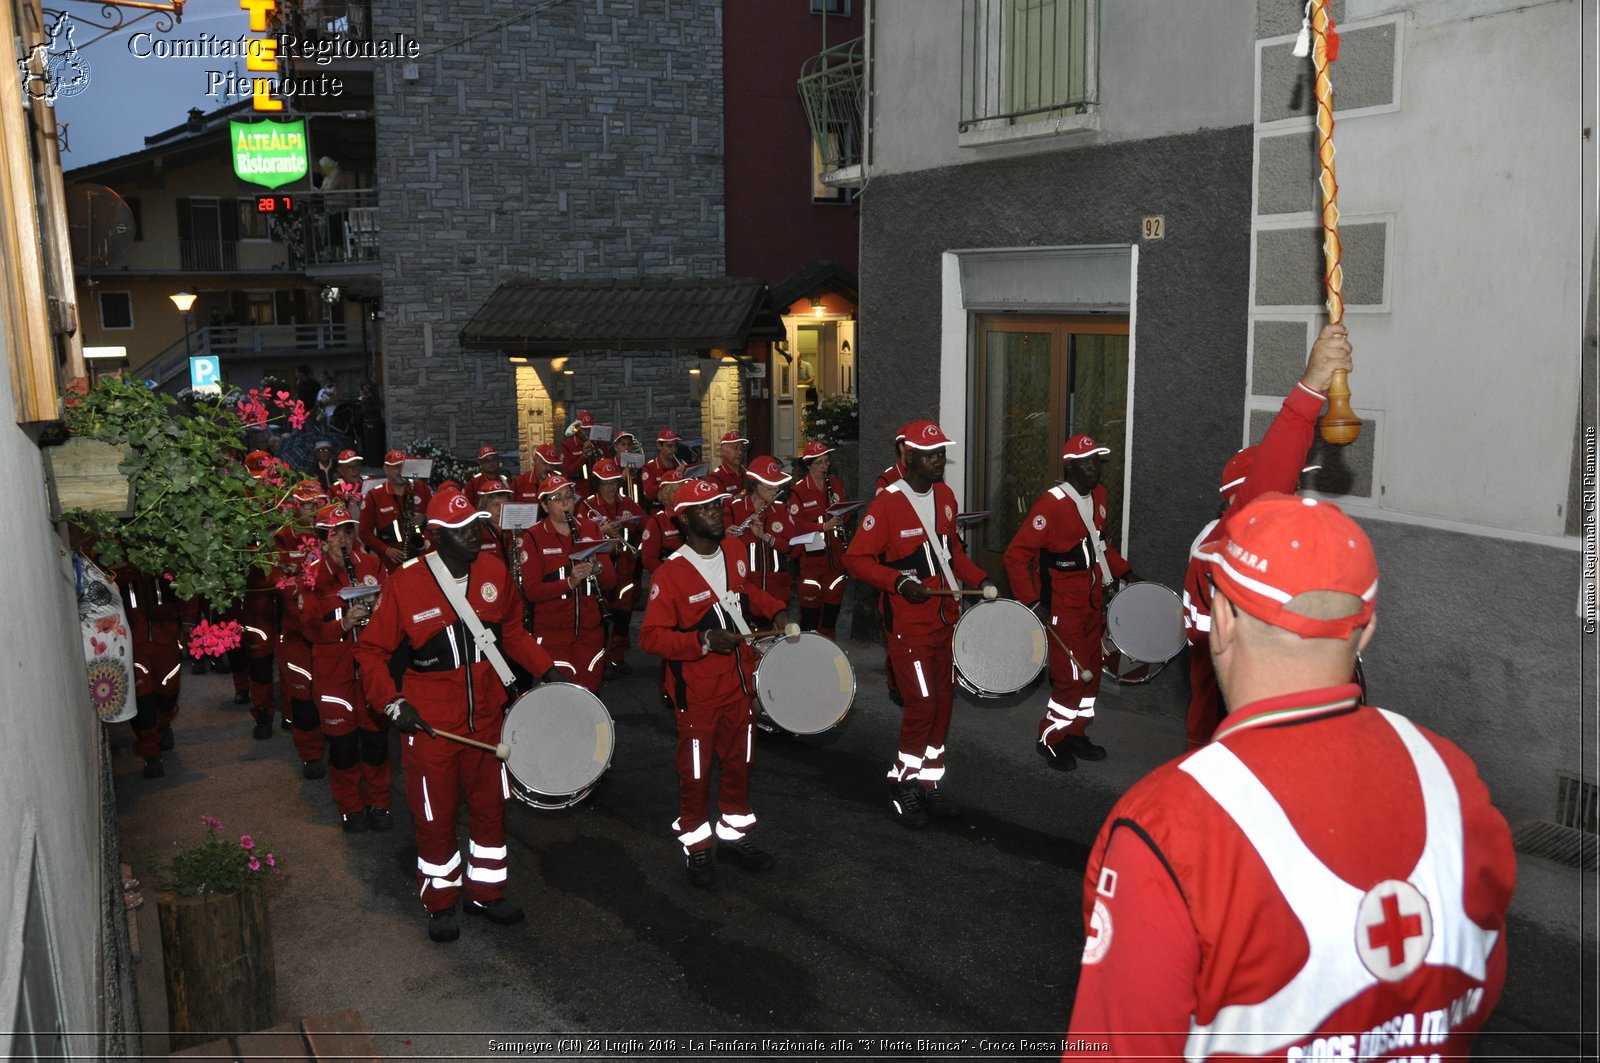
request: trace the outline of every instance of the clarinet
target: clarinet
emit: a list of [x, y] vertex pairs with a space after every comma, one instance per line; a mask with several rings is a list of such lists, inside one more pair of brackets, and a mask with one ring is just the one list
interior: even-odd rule
[[[346, 570], [348, 581], [351, 588], [360, 586], [355, 573], [350, 551], [348, 547], [341, 547], [343, 565]], [[354, 628], [364, 628], [370, 619], [371, 610], [369, 606], [366, 610], [364, 615], [354, 620]], [[347, 608], [354, 610], [361, 599], [353, 599]]]

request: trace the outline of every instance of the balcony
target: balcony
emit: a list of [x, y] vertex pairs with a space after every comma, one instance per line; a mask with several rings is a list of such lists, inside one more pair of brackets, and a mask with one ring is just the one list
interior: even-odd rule
[[822, 156], [822, 182], [834, 187], [860, 186], [863, 180], [865, 113], [865, 61], [864, 38], [857, 38], [819, 53], [804, 64], [797, 86], [806, 112], [813, 139]]
[[155, 386], [174, 392], [186, 384], [190, 355], [219, 355], [225, 367], [256, 365], [293, 358], [314, 361], [317, 357], [367, 352], [367, 338], [363, 332], [341, 323], [272, 325], [213, 325], [198, 329], [185, 340], [173, 344], [160, 354], [132, 370], [135, 376], [156, 382]]
[[294, 266], [303, 270], [308, 279], [326, 283], [349, 284], [369, 277], [374, 285], [381, 276], [379, 215], [376, 189], [352, 189], [326, 192], [303, 193], [297, 197], [296, 213], [291, 224], [280, 231], [289, 248]]
[[967, 147], [1060, 134], [1098, 130], [1098, 78], [1099, 0], [963, 0], [961, 53], [962, 71], [959, 143]]
[[181, 240], [179, 244], [181, 268], [189, 272], [206, 271], [218, 272], [237, 270], [239, 266], [239, 244], [235, 241], [203, 240]]

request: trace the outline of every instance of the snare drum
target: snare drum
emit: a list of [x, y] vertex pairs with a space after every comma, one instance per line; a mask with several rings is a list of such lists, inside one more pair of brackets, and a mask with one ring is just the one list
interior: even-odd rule
[[551, 811], [571, 807], [587, 797], [610, 764], [614, 747], [613, 723], [605, 705], [590, 691], [570, 683], [546, 683], [517, 699], [502, 724], [501, 741], [511, 750], [506, 760], [512, 795], [532, 807]]
[[844, 651], [827, 637], [811, 632], [804, 632], [798, 635], [782, 637], [757, 647], [761, 659], [755, 674], [757, 713], [779, 730], [796, 735], [809, 735], [827, 731], [842, 721], [852, 705], [856, 690], [853, 669]]
[[1165, 586], [1150, 581], [1127, 585], [1112, 598], [1107, 608], [1106, 628], [1102, 641], [1102, 675], [1124, 684], [1133, 685], [1149, 682], [1181, 651], [1185, 643], [1182, 602], [1178, 595]]
[[997, 598], [979, 601], [965, 612], [955, 627], [953, 653], [959, 681], [963, 688], [980, 697], [991, 698], [1012, 694], [1029, 685], [1044, 667], [1047, 657], [1046, 630], [1032, 610], [1017, 601]]

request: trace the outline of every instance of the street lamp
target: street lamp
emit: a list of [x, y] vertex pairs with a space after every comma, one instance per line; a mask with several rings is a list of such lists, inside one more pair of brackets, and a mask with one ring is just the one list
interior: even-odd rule
[[197, 295], [185, 291], [168, 296], [183, 318], [186, 356], [192, 356], [192, 350], [190, 342], [190, 322], [193, 305], [197, 299]]

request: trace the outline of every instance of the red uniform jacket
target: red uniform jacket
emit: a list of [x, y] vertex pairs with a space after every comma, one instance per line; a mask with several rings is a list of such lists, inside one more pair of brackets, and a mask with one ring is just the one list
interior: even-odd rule
[[188, 648], [181, 643], [181, 627], [196, 623], [199, 614], [197, 601], [181, 599], [174, 593], [170, 579], [146, 575], [126, 564], [115, 569], [113, 578], [122, 596], [129, 628], [135, 667], [136, 695], [143, 696], [154, 692], [165, 683], [169, 672], [180, 668]]
[[640, 471], [640, 482], [644, 501], [653, 507], [658, 504], [658, 493], [663, 475], [667, 470], [679, 467], [683, 462], [676, 460], [664, 464], [659, 457], [647, 461]]
[[[793, 553], [788, 541], [797, 531], [789, 516], [787, 507], [780, 501], [775, 500], [738, 536], [732, 536], [734, 530], [749, 519], [757, 504], [751, 496], [740, 496], [725, 506], [725, 523], [731, 540], [742, 547], [746, 564], [756, 583], [776, 599], [787, 602], [792, 588], [792, 577], [786, 559]], [[762, 541], [755, 532], [758, 526], [773, 538], [770, 543]]]
[[[588, 489], [593, 465], [586, 453], [584, 441], [574, 434], [564, 438], [562, 445], [563, 460], [562, 473], [574, 482], [580, 495]], [[591, 442], [600, 457], [608, 456], [609, 450], [603, 443]]]
[[[852, 577], [882, 591], [885, 626], [893, 634], [906, 637], [925, 637], [950, 628], [959, 617], [959, 607], [955, 598], [934, 596], [922, 604], [912, 604], [893, 592], [901, 576], [911, 576], [932, 589], [945, 588], [945, 581], [912, 502], [899, 491], [887, 490], [872, 500], [844, 557], [844, 566]], [[955, 518], [958, 507], [952, 490], [941, 481], [932, 485], [935, 513], [934, 532], [949, 553], [952, 573], [962, 584], [977, 586], [987, 578], [986, 573], [968, 558], [956, 532]]]
[[532, 504], [537, 505], [539, 501], [538, 489], [541, 481], [548, 473], [540, 475], [530, 469], [517, 475], [509, 484], [513, 492], [512, 502], [519, 504]]
[[[1004, 563], [1014, 599], [1030, 607], [1046, 594], [1048, 607], [1055, 614], [1103, 609], [1104, 586], [1094, 542], [1074, 500], [1064, 484], [1041, 493], [1004, 553]], [[1096, 532], [1103, 533], [1107, 520], [1105, 488], [1097, 484], [1091, 492], [1089, 500]], [[1105, 557], [1113, 579], [1120, 579], [1131, 567], [1110, 544], [1105, 544]]]
[[599, 629], [602, 619], [600, 606], [601, 594], [616, 588], [616, 576], [610, 557], [604, 554], [596, 555], [596, 577], [575, 588], [568, 586], [567, 578], [572, 566], [570, 554], [601, 538], [596, 526], [576, 516], [573, 520], [575, 536], [559, 534], [548, 518], [522, 533], [519, 540], [522, 591], [533, 613], [533, 634], [543, 637], [571, 638], [581, 631]]
[[619, 491], [615, 501], [608, 502], [598, 492], [586, 499], [584, 513], [600, 524], [633, 515], [634, 520], [621, 525], [617, 536], [634, 547], [633, 551], [622, 550], [612, 556], [618, 584], [617, 589], [607, 600], [614, 608], [631, 611], [632, 605], [631, 593], [635, 588], [640, 559], [637, 550], [645, 528], [650, 519], [643, 508]]
[[[386, 548], [396, 546], [403, 548], [408, 529], [403, 526], [402, 518], [405, 507], [404, 493], [397, 494], [389, 482], [385, 481], [371, 490], [361, 508], [359, 531], [361, 542], [381, 559]], [[414, 519], [419, 526], [425, 523], [427, 506], [433, 496], [430, 488], [425, 482], [414, 482], [410, 490], [413, 496], [412, 511]]]
[[901, 463], [897, 462], [878, 475], [874, 487], [874, 494], [880, 494], [891, 484], [904, 478], [904, 470]]
[[682, 534], [666, 512], [657, 512], [651, 516], [644, 526], [640, 549], [641, 564], [653, 574], [661, 565], [664, 558], [668, 557], [682, 545]]
[[[701, 632], [719, 629], [737, 631], [737, 626], [693, 563], [683, 556], [668, 559], [655, 571], [640, 633], [640, 648], [667, 661], [672, 680], [668, 687], [681, 710], [689, 700], [723, 702], [754, 695], [753, 675], [757, 660], [754, 651], [744, 642], [731, 654], [701, 653]], [[784, 604], [761, 589], [751, 577], [748, 566], [734, 543], [724, 540], [720, 545], [730, 595], [736, 595], [748, 628], [759, 629], [758, 616], [772, 617], [784, 609]]]
[[[339, 597], [339, 591], [353, 585], [338, 550], [329, 551], [325, 542], [323, 554], [311, 571], [313, 585], [302, 591], [298, 622], [302, 634], [320, 653], [333, 643], [347, 648], [351, 655], [360, 628], [345, 632], [340, 623], [349, 603]], [[378, 558], [356, 546], [351, 552], [350, 560], [355, 573], [355, 583], [367, 586], [381, 586], [386, 580], [386, 570]]]
[[282, 605], [280, 633], [284, 636], [307, 641], [300, 621], [305, 593], [309, 585], [310, 573], [309, 569], [314, 560], [313, 550], [320, 551], [320, 546], [312, 546], [316, 541], [310, 530], [300, 530], [291, 524], [279, 529], [275, 535], [273, 545], [277, 555], [277, 565], [272, 576]]
[[[791, 488], [788, 510], [795, 527], [795, 534], [821, 529], [824, 522], [829, 519], [827, 511], [831, 505], [846, 501], [841, 478], [829, 474], [826, 485], [818, 487], [809, 476], [795, 481]], [[837, 566], [842, 556], [842, 544], [839, 533], [836, 531], [827, 535], [827, 550], [823, 552], [799, 548], [801, 557], [819, 558], [825, 555], [830, 567]]]
[[503, 480], [502, 474], [487, 476], [480, 472], [471, 477], [463, 487], [463, 493], [474, 507], [478, 507], [480, 502], [480, 493], [484, 484], [492, 480]]
[[[478, 651], [465, 624], [456, 615], [423, 557], [406, 562], [392, 573], [370, 622], [355, 646], [366, 701], [378, 712], [402, 694], [430, 726], [459, 733], [468, 730], [498, 734], [508, 694], [490, 662]], [[553, 660], [522, 627], [522, 597], [511, 583], [507, 569], [498, 559], [480, 554], [469, 569], [466, 597], [485, 628], [495, 633], [500, 652], [540, 677], [554, 666]]]
[[744, 490], [745, 468], [739, 465], [730, 463], [724, 463], [707, 473], [706, 478], [734, 495], [738, 495]]

